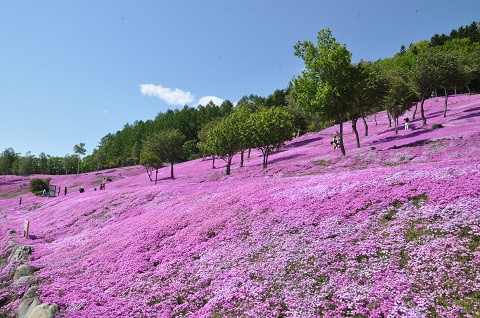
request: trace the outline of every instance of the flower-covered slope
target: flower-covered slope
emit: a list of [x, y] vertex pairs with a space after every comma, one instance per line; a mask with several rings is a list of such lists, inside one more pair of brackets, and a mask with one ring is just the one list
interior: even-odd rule
[[[443, 98], [427, 100], [428, 127], [422, 128], [418, 117], [396, 137], [384, 113], [369, 117], [369, 136], [363, 137], [363, 124], [359, 124], [362, 148], [356, 149], [354, 135], [346, 123], [346, 157], [330, 147], [330, 141], [338, 126], [297, 138], [271, 157], [268, 170], [262, 170], [260, 153], [253, 151], [244, 168], [238, 168], [238, 157], [230, 176], [224, 176], [223, 162], [217, 160], [217, 169], [211, 169], [212, 160], [197, 160], [175, 165], [176, 180], [168, 180], [169, 168], [160, 169], [160, 183], [154, 187], [140, 166], [72, 176], [52, 176], [52, 183], [63, 187], [59, 198], [42, 198], [22, 193], [21, 180], [10, 177], [0, 181], [1, 233], [1, 253], [8, 253], [9, 239], [34, 246], [31, 265], [39, 269], [41, 300], [58, 303], [63, 317], [169, 317], [173, 316], [212, 317], [279, 317], [399, 316], [414, 317], [471, 317], [480, 315], [480, 160], [480, 96], [451, 96], [447, 118], [443, 118]], [[20, 238], [24, 219], [30, 220], [30, 240]], [[105, 177], [111, 178], [104, 191], [93, 191]], [[443, 128], [431, 130], [433, 123], [442, 124]], [[81, 185], [87, 190], [82, 194], [77, 191]], [[9, 229], [17, 230], [16, 234], [6, 234]], [[64, 186], [69, 188], [68, 195], [63, 195]], [[18, 205], [19, 196], [23, 197], [23, 205]]]

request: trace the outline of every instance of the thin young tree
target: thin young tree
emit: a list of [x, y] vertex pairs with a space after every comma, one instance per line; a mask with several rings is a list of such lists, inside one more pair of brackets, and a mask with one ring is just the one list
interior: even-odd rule
[[140, 154], [140, 164], [145, 168], [150, 181], [153, 181], [151, 175], [155, 169], [155, 180], [154, 184], [157, 185], [158, 175], [158, 170], [163, 167], [163, 163], [160, 157], [161, 155], [160, 151], [158, 147], [158, 137], [155, 135], [150, 135], [143, 141], [142, 148]]
[[76, 145], [75, 145], [73, 149], [75, 153], [76, 154], [78, 155], [77, 168], [77, 176], [78, 176], [80, 169], [81, 155], [85, 155], [86, 154], [85, 143], [82, 143], [82, 142]]

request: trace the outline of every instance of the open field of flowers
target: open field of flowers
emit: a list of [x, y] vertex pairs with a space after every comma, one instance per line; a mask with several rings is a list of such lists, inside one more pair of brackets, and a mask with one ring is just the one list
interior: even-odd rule
[[[213, 317], [480, 317], [480, 96], [457, 95], [451, 98], [447, 118], [442, 117], [443, 98], [432, 98], [425, 103], [429, 127], [422, 128], [419, 117], [396, 137], [384, 113], [368, 118], [370, 135], [361, 139], [362, 148], [356, 149], [353, 133], [347, 128], [345, 158], [329, 143], [337, 127], [306, 135], [289, 142], [285, 148], [271, 156], [269, 169], [261, 170], [262, 158], [255, 150], [244, 167], [239, 169], [237, 157], [230, 176], [226, 176], [219, 160], [217, 169], [211, 169], [211, 161], [198, 159], [175, 166], [176, 180], [168, 180], [169, 168], [162, 168], [158, 186], [150, 182], [141, 166], [115, 169], [73, 176], [52, 176], [52, 184], [63, 187], [59, 198], [44, 198], [26, 194], [19, 177], [8, 176], [0, 182], [0, 257], [7, 257], [12, 244], [27, 244], [35, 248], [29, 264], [35, 268], [42, 301], [58, 303], [62, 317], [167, 317], [178, 316]], [[25, 291], [26, 287], [3, 284], [0, 299]], [[29, 240], [21, 237], [24, 219], [31, 221]], [[104, 191], [93, 191], [105, 177], [111, 178]], [[13, 269], [5, 263], [0, 263], [1, 277]], [[444, 128], [431, 130], [433, 123], [442, 124]], [[9, 303], [6, 309], [18, 306], [17, 300]], [[82, 194], [77, 191], [81, 185], [87, 190]], [[64, 186], [69, 187], [69, 194], [63, 195]], [[23, 197], [23, 204], [18, 206], [19, 196]]]

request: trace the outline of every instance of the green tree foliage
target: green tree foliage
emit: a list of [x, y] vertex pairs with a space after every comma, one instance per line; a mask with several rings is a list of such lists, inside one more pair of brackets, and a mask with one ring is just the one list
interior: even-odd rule
[[25, 179], [35, 171], [34, 166], [34, 156], [29, 152], [27, 152], [24, 156], [20, 157], [18, 161], [16, 161], [16, 165], [15, 172], [22, 176], [22, 186], [24, 183]]
[[84, 155], [86, 154], [85, 143], [82, 143], [82, 142], [76, 145], [75, 145], [73, 149], [78, 158], [77, 165], [77, 176], [78, 176], [80, 169], [80, 165], [81, 159], [80, 155]]
[[265, 106], [265, 98], [252, 94], [248, 96], [247, 95], [243, 96], [237, 103], [236, 108], [239, 109], [245, 109], [252, 113], [259, 110], [261, 108]]
[[310, 117], [307, 114], [304, 108], [301, 107], [299, 103], [298, 104], [290, 93], [286, 97], [286, 105], [284, 109], [287, 112], [292, 116], [293, 120], [292, 124], [297, 137], [302, 134], [306, 132], [309, 126], [312, 121]]
[[378, 70], [372, 63], [365, 62], [361, 62], [356, 65], [354, 76], [354, 92], [352, 101], [352, 105], [350, 113], [352, 124], [352, 128], [356, 136], [357, 149], [360, 145], [359, 134], [357, 128], [357, 122], [359, 118], [362, 118], [365, 128], [365, 136], [368, 136], [368, 125], [366, 121], [365, 116], [371, 113], [378, 111], [378, 106], [383, 100], [387, 92], [388, 86], [388, 81]]
[[389, 84], [390, 88], [385, 99], [386, 106], [387, 110], [392, 117], [394, 121], [395, 129], [395, 134], [398, 134], [398, 130], [399, 122], [398, 124], [399, 117], [403, 115], [406, 111], [412, 107], [412, 103], [416, 101], [417, 97], [414, 91], [409, 82], [405, 79], [399, 76], [389, 77]]
[[75, 171], [76, 167], [77, 169], [77, 164], [79, 160], [79, 159], [78, 155], [74, 154], [75, 155], [66, 154], [63, 159], [64, 168], [65, 174], [66, 175], [70, 172]]
[[250, 116], [247, 124], [250, 141], [252, 146], [260, 150], [263, 155], [263, 169], [267, 168], [269, 155], [275, 150], [281, 147], [286, 141], [291, 140], [294, 132], [293, 125], [293, 117], [285, 111], [277, 107], [273, 107], [271, 108], [262, 110]]
[[435, 80], [436, 80], [437, 65], [436, 64], [436, 58], [432, 50], [427, 50], [419, 54], [412, 72], [411, 79], [414, 86], [416, 90], [420, 96], [421, 102], [421, 108], [420, 106], [422, 120], [424, 127], [427, 123], [427, 121], [424, 112], [424, 102], [430, 95], [436, 86]]
[[159, 145], [159, 137], [157, 133], [153, 135], [149, 135], [143, 142], [142, 147], [140, 154], [140, 164], [145, 168], [150, 181], [153, 181], [151, 176], [154, 169], [155, 171], [155, 185], [157, 184], [158, 176], [158, 170], [163, 167], [163, 163], [161, 157], [162, 154]]
[[208, 134], [207, 139], [207, 143], [212, 150], [214, 154], [221, 158], [227, 163], [226, 170], [226, 174], [230, 175], [232, 159], [234, 155], [242, 149], [243, 145], [243, 139], [241, 130], [243, 126], [238, 121], [238, 117], [232, 114], [222, 119]]
[[0, 173], [4, 175], [4, 176], [8, 174], [13, 174], [14, 170], [14, 165], [16, 161], [17, 161], [19, 156], [18, 155], [12, 148], [6, 148], [0, 155]]
[[39, 154], [38, 161], [38, 165], [37, 163], [38, 168], [38, 172], [42, 174], [47, 174], [49, 169], [48, 168], [48, 156], [43, 152]]
[[461, 65], [461, 77], [458, 79], [457, 88], [465, 87], [470, 94], [471, 92], [470, 85], [476, 81], [479, 82], [480, 76], [480, 42], [473, 42], [472, 44], [468, 38], [462, 39], [454, 39], [447, 41], [443, 46], [432, 48], [435, 50], [445, 52], [456, 56]]
[[232, 116], [237, 124], [237, 127], [240, 139], [240, 161], [239, 166], [242, 167], [244, 166], [244, 156], [246, 149], [250, 149], [255, 147], [252, 140], [252, 136], [248, 122], [249, 118], [254, 114], [247, 108], [239, 108], [229, 116]]
[[199, 158], [199, 150], [197, 146], [197, 141], [195, 140], [187, 140], [183, 145], [183, 158], [186, 160], [193, 160]]
[[435, 84], [443, 89], [445, 93], [445, 98], [444, 117], [446, 117], [448, 100], [448, 91], [454, 88], [458, 85], [464, 84], [466, 80], [466, 73], [460, 62], [460, 60], [457, 55], [451, 53], [443, 52], [434, 52], [434, 58], [436, 62], [435, 67]]
[[167, 130], [161, 131], [156, 135], [158, 142], [158, 153], [160, 154], [160, 158], [169, 162], [171, 166], [171, 178], [174, 179], [174, 163], [180, 159], [183, 155], [183, 145], [185, 140], [185, 136], [178, 129], [174, 129]]
[[468, 38], [472, 43], [476, 42], [480, 42], [480, 28], [478, 22], [473, 22], [469, 25], [463, 26], [457, 29], [453, 29], [449, 35], [444, 34], [438, 35], [440, 34], [435, 34], [430, 40], [432, 46], [440, 46], [445, 44], [448, 40], [457, 39], [461, 39]]
[[46, 179], [40, 178], [34, 178], [30, 180], [30, 186], [29, 190], [36, 195], [38, 195], [42, 194], [43, 190], [49, 191], [49, 189], [51, 178], [44, 178]]
[[47, 158], [48, 174], [56, 175], [58, 174], [62, 174], [64, 166], [64, 158], [55, 156], [49, 156], [48, 154]]
[[309, 111], [313, 114], [318, 113], [327, 119], [333, 119], [340, 125], [340, 147], [343, 155], [345, 155], [345, 150], [343, 140], [343, 123], [348, 116], [351, 109], [351, 100], [354, 89], [354, 83], [353, 81], [355, 69], [351, 62], [351, 53], [347, 50], [345, 45], [341, 45], [333, 38], [330, 29], [319, 31], [316, 46], [309, 41], [299, 42], [295, 45], [295, 55], [303, 59], [305, 64], [305, 68], [300, 76], [294, 78], [295, 87], [293, 91], [294, 98]]
[[265, 100], [265, 106], [268, 107], [272, 107], [274, 106], [279, 107], [283, 107], [287, 106], [287, 102], [286, 100], [287, 94], [285, 90], [282, 90], [276, 89], [273, 94], [269, 95]]
[[208, 156], [212, 156], [212, 168], [215, 169], [215, 155], [213, 146], [212, 141], [214, 140], [210, 136], [213, 129], [222, 119], [221, 117], [216, 117], [209, 122], [204, 125], [198, 134], [198, 138], [199, 142], [198, 142], [197, 146], [202, 155], [204, 159]]
[[132, 124], [127, 124], [120, 130], [115, 133], [108, 134], [101, 139], [98, 151], [101, 156], [101, 160], [97, 160], [99, 167], [94, 169], [107, 168], [138, 164], [140, 157], [141, 145], [146, 136], [165, 130], [175, 129], [179, 131], [184, 135], [186, 140], [194, 140], [198, 141], [198, 133], [203, 126], [214, 118], [226, 116], [232, 112], [234, 107], [230, 101], [226, 100], [219, 106], [211, 102], [205, 105], [199, 105], [197, 108], [186, 106], [181, 109], [170, 110], [158, 114], [153, 120], [141, 121], [136, 121]]

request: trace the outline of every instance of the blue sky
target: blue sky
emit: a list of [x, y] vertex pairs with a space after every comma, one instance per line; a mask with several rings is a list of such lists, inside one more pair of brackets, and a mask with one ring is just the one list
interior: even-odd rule
[[0, 150], [10, 147], [23, 154], [29, 150], [36, 155], [42, 152], [61, 156], [72, 152], [75, 144], [85, 142], [89, 154], [104, 135], [120, 130], [125, 123], [154, 118], [158, 112], [188, 104], [195, 107], [207, 95], [235, 102], [244, 95], [255, 94], [266, 96], [278, 88], [285, 88], [292, 77], [300, 73], [303, 63], [293, 55], [293, 45], [300, 40], [314, 41], [318, 30], [329, 27], [340, 43], [345, 43], [356, 61], [391, 57], [403, 45], [429, 38], [435, 33], [448, 33], [451, 29], [480, 20], [480, 0], [396, 1], [265, 1], [181, 1], [59, 1], [5, 1], [0, 4]]

